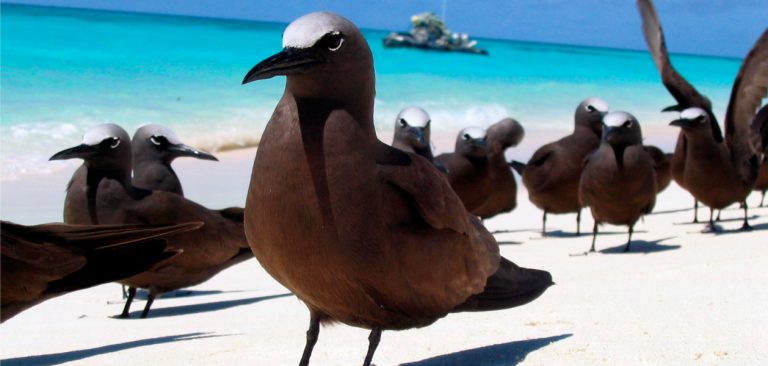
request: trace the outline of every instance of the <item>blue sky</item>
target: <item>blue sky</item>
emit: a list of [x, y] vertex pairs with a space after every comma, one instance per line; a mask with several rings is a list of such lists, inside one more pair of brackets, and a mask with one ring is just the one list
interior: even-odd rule
[[[531, 41], [636, 49], [646, 49], [640, 30], [639, 16], [633, 0], [445, 0], [447, 4], [446, 18], [448, 26], [454, 31], [465, 32], [475, 36]], [[391, 30], [407, 30], [410, 15], [424, 11], [441, 12], [443, 0], [390, 0], [372, 1], [334, 0], [309, 1], [295, 0], [191, 0], [183, 1], [152, 0], [12, 0], [6, 2], [197, 16], [288, 22], [305, 13], [318, 10], [334, 11], [348, 17], [361, 27]], [[768, 0], [657, 0], [656, 4], [666, 33], [668, 46], [672, 52], [738, 57], [743, 57], [768, 24]]]

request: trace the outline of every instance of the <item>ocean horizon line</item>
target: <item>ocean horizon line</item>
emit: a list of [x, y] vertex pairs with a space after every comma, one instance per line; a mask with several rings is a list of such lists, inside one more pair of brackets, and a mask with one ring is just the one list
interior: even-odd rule
[[[201, 20], [216, 22], [262, 23], [276, 25], [289, 25], [288, 21], [279, 21], [237, 18], [204, 16], [200, 15], [160, 13], [136, 11], [107, 9], [78, 7], [70, 7], [50, 5], [27, 4], [10, 1], [3, 1], [0, 6], [5, 6], [55, 9], [63, 11], [84, 12], [109, 13], [123, 15], [132, 15]], [[618, 47], [587, 45], [583, 44], [551, 42], [528, 40], [488, 37], [476, 36], [472, 36], [475, 40], [481, 41], [502, 42], [535, 45], [541, 45], [559, 47], [576, 47], [594, 50], [619, 52], [648, 53], [648, 49], [622, 48]], [[743, 57], [709, 54], [701, 54], [669, 51], [669, 54], [673, 56], [696, 57], [734, 61], [742, 61]], [[372, 28], [362, 27], [362, 31], [385, 32], [389, 32], [408, 31], [406, 30], [399, 30]]]

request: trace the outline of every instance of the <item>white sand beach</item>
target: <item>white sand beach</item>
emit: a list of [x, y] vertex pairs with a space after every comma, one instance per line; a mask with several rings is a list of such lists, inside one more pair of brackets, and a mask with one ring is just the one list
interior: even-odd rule
[[[750, 209], [752, 232], [735, 232], [741, 225], [741, 211], [735, 206], [722, 212], [724, 234], [701, 234], [702, 224], [687, 224], [692, 219], [691, 196], [673, 184], [658, 197], [655, 212], [637, 225], [631, 254], [620, 253], [626, 239], [625, 227], [605, 226], [597, 241], [598, 254], [571, 256], [589, 249], [592, 219], [585, 210], [581, 237], [574, 237], [575, 215], [549, 216], [550, 238], [540, 239], [541, 212], [528, 201], [526, 191], [521, 186], [518, 209], [485, 222], [496, 234], [503, 255], [520, 265], [549, 270], [557, 283], [536, 301], [522, 307], [494, 312], [452, 314], [429, 327], [397, 332], [384, 332], [373, 362], [378, 365], [478, 365], [756, 365], [768, 363], [767, 311], [768, 299], [768, 239], [768, 208]], [[204, 284], [168, 294], [156, 301], [148, 319], [137, 319], [144, 301], [135, 301], [130, 320], [115, 319], [123, 305], [118, 284], [107, 284], [59, 297], [25, 311], [0, 326], [2, 366], [27, 365], [297, 365], [304, 343], [309, 314], [303, 304], [267, 274], [254, 259], [227, 270]], [[180, 159], [175, 164], [187, 196], [212, 208], [243, 204], [255, 149], [219, 153], [220, 163]], [[65, 185], [73, 169], [65, 168], [54, 174], [1, 183], [3, 219], [29, 224], [60, 220]], [[367, 346], [367, 331], [340, 324], [323, 328], [312, 358], [312, 365], [361, 365]], [[525, 161], [535, 144], [511, 155]], [[449, 149], [451, 140], [442, 140], [437, 151]], [[756, 204], [760, 197], [755, 193], [749, 202]], [[702, 209], [700, 220], [709, 214]]]

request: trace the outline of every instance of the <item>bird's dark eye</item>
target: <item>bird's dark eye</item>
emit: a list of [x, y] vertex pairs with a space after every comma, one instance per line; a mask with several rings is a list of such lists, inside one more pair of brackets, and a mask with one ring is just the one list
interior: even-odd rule
[[107, 148], [113, 149], [119, 146], [120, 142], [120, 139], [116, 137], [108, 137], [103, 140], [100, 144], [102, 147]]
[[633, 124], [631, 120], [628, 120], [624, 122], [622, 126], [625, 128], [631, 128]]
[[400, 118], [399, 121], [398, 121], [401, 127], [406, 127], [408, 124], [406, 120], [402, 118]]
[[154, 145], [159, 146], [165, 146], [169, 144], [169, 143], [166, 137], [159, 135], [154, 135], [150, 137], [150, 140]]
[[465, 134], [461, 137], [465, 140], [470, 140], [471, 138], [472, 137], [468, 134]]
[[594, 106], [590, 105], [587, 105], [586, 108], [586, 110], [592, 113], [596, 112], [597, 110]]
[[327, 34], [323, 39], [323, 45], [331, 51], [335, 51], [339, 50], [343, 43], [344, 39], [343, 35], [339, 32], [333, 32]]
[[705, 117], [702, 115], [700, 115], [693, 120], [699, 123], [704, 123], [705, 121]]

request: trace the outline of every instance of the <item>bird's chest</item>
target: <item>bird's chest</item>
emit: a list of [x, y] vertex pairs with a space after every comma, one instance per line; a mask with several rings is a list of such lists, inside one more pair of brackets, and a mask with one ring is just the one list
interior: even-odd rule
[[352, 257], [370, 252], [361, 248], [375, 245], [363, 239], [373, 237], [369, 220], [377, 221], [375, 208], [380, 200], [374, 162], [361, 153], [365, 151], [340, 134], [325, 134], [321, 140], [308, 141], [299, 129], [290, 129], [272, 135], [269, 128], [264, 134], [255, 161], [246, 206], [246, 233], [255, 255], [270, 273], [288, 287], [300, 293], [304, 287], [320, 286], [327, 282], [337, 281], [344, 273], [338, 273]]

